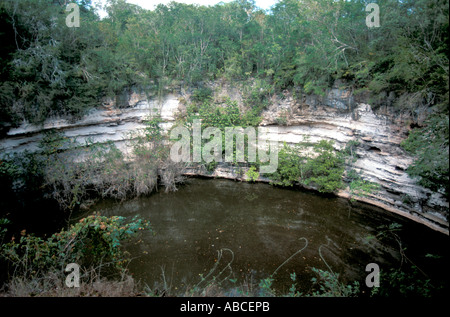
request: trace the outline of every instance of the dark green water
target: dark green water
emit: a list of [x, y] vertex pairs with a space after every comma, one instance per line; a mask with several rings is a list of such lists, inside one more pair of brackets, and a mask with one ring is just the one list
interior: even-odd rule
[[[395, 215], [366, 205], [352, 205], [345, 199], [318, 196], [313, 193], [276, 188], [267, 184], [252, 184], [222, 180], [188, 179], [187, 183], [174, 193], [156, 193], [148, 197], [136, 199], [122, 203], [104, 201], [96, 205], [94, 210], [106, 216], [118, 215], [123, 216], [139, 215], [151, 222], [154, 234], [145, 233], [140, 243], [129, 243], [126, 247], [134, 259], [129, 267], [135, 278], [153, 289], [162, 288], [165, 281], [172, 294], [185, 294], [186, 288], [202, 287], [214, 279], [224, 288], [224, 295], [234, 295], [230, 289], [251, 290], [263, 279], [273, 274], [275, 290], [280, 293], [287, 293], [292, 283], [289, 275], [295, 271], [297, 277], [297, 290], [307, 293], [313, 289], [311, 278], [317, 275], [311, 271], [313, 267], [338, 273], [343, 282], [359, 281], [364, 291], [367, 263], [377, 263], [382, 271], [401, 266], [399, 246], [394, 239], [376, 239], [379, 225], [397, 223], [402, 224], [401, 238], [402, 246], [407, 248], [408, 257], [424, 262], [426, 253], [443, 254], [448, 247], [448, 237]], [[444, 253], [444, 259], [432, 264], [432, 272], [448, 265], [448, 254]], [[307, 239], [307, 247], [282, 265], [288, 259], [305, 246]]]

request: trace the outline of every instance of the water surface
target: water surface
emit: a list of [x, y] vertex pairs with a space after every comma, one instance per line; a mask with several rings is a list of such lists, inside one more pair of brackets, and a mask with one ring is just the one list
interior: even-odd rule
[[393, 239], [389, 240], [376, 238], [380, 226], [399, 222], [408, 235], [402, 237], [403, 247], [408, 246], [410, 253], [423, 257], [427, 253], [443, 249], [439, 243], [426, 241], [423, 237], [446, 241], [442, 234], [438, 234], [423, 226], [376, 208], [365, 205], [355, 205], [344, 199], [333, 197], [324, 197], [308, 192], [278, 188], [265, 184], [254, 184], [215, 179], [196, 179], [192, 178], [175, 193], [155, 193], [150, 196], [120, 203], [105, 200], [93, 208], [106, 216], [118, 215], [129, 216], [139, 215], [151, 222], [153, 233], [145, 233], [141, 241], [127, 244], [126, 249], [135, 258], [128, 267], [135, 277], [153, 289], [170, 287], [172, 294], [182, 294], [196, 286], [200, 288], [214, 280], [224, 288], [224, 295], [233, 295], [237, 288], [251, 291], [264, 278], [273, 276], [275, 288], [279, 294], [287, 292], [292, 283], [290, 277], [295, 271], [297, 278], [297, 290], [307, 293], [315, 288], [310, 279], [317, 275], [311, 271], [313, 267], [338, 273], [343, 282], [357, 281], [364, 287], [366, 274], [365, 268], [368, 263], [377, 263], [383, 271], [402, 264], [398, 243]]

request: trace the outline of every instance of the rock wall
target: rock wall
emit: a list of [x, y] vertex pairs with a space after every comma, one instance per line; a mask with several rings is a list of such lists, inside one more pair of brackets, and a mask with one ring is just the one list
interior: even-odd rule
[[44, 136], [43, 132], [53, 129], [63, 132], [66, 136], [74, 138], [79, 142], [83, 143], [88, 140], [95, 142], [101, 142], [113, 141], [122, 151], [128, 151], [127, 142], [132, 136], [132, 135], [145, 127], [144, 121], [148, 118], [155, 114], [160, 114], [163, 121], [161, 124], [162, 128], [167, 131], [171, 126], [175, 120], [174, 116], [177, 112], [180, 104], [177, 96], [173, 94], [169, 94], [161, 99], [155, 98], [148, 99], [143, 95], [132, 94], [130, 98], [128, 107], [119, 109], [114, 106], [114, 102], [110, 101], [104, 102], [102, 106], [97, 109], [92, 110], [80, 120], [73, 123], [66, 119], [58, 118], [51, 118], [45, 121], [42, 126], [37, 126], [24, 122], [20, 127], [11, 129], [7, 134], [7, 137], [0, 140], [0, 150], [3, 152], [22, 152], [26, 150], [31, 151], [37, 150], [39, 142]]
[[[295, 144], [304, 141], [304, 136], [308, 136], [310, 142], [316, 142], [322, 139], [333, 140], [336, 149], [343, 149], [349, 141], [354, 140], [359, 142], [356, 152], [357, 160], [352, 164], [354, 169], [361, 173], [363, 178], [380, 185], [380, 190], [365, 198], [357, 199], [375, 205], [425, 224], [434, 229], [448, 234], [448, 216], [449, 204], [441, 194], [433, 192], [418, 185], [415, 180], [411, 179], [405, 171], [413, 160], [400, 146], [401, 141], [406, 138], [409, 129], [408, 118], [394, 117], [387, 114], [378, 114], [373, 111], [370, 105], [362, 103], [354, 103], [353, 99], [350, 94], [337, 93], [332, 89], [323, 102], [305, 95], [302, 101], [296, 101], [291, 96], [280, 102], [274, 102], [264, 114], [262, 125], [274, 126], [279, 131], [272, 138], [278, 137], [280, 141]], [[285, 126], [275, 126], [280, 116], [287, 115]], [[348, 191], [344, 190], [337, 194], [343, 197], [349, 197]]]
[[[268, 109], [264, 111], [262, 125], [269, 130], [268, 139], [294, 144], [304, 142], [306, 136], [311, 143], [322, 139], [333, 140], [336, 148], [341, 150], [352, 139], [360, 142], [356, 152], [358, 160], [352, 165], [365, 179], [380, 184], [380, 191], [367, 197], [356, 199], [375, 205], [417, 221], [446, 234], [449, 232], [448, 221], [449, 204], [440, 193], [434, 193], [418, 185], [404, 172], [413, 159], [400, 147], [400, 142], [406, 138], [409, 127], [404, 119], [374, 112], [369, 104], [357, 103], [349, 91], [333, 87], [325, 97], [305, 96], [298, 100], [285, 91], [283, 100], [274, 96]], [[0, 140], [0, 149], [2, 153], [36, 150], [45, 130], [57, 129], [81, 142], [89, 139], [94, 142], [113, 141], [124, 152], [129, 151], [128, 142], [132, 135], [144, 127], [144, 120], [153, 114], [159, 113], [164, 121], [161, 125], [167, 131], [172, 125], [178, 112], [183, 112], [185, 108], [181, 100], [190, 97], [182, 93], [171, 93], [160, 99], [134, 94], [130, 96], [129, 107], [117, 109], [112, 102], [106, 102], [75, 123], [59, 118], [51, 118], [39, 127], [24, 123], [19, 127], [10, 130], [5, 138]], [[222, 163], [212, 174], [202, 170], [191, 170], [187, 173], [214, 177], [237, 178], [246, 177]], [[226, 94], [242, 104], [238, 89], [224, 86], [215, 86], [215, 100], [220, 100]], [[348, 191], [342, 190], [337, 194], [342, 197], [349, 197]]]

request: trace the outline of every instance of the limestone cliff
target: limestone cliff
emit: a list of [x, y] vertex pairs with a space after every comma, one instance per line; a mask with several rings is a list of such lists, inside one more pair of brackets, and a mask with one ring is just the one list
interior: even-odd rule
[[[442, 232], [448, 232], [448, 212], [449, 204], [441, 194], [433, 192], [416, 184], [416, 180], [411, 179], [405, 171], [413, 160], [400, 146], [401, 141], [406, 138], [409, 128], [409, 119], [386, 114], [375, 113], [370, 105], [362, 103], [354, 103], [350, 95], [337, 94], [332, 90], [321, 102], [310, 96], [304, 96], [303, 100], [299, 102], [289, 97], [282, 101], [273, 104], [264, 114], [263, 125], [276, 125], [281, 115], [286, 117], [284, 126], [277, 126], [278, 138], [282, 141], [294, 144], [302, 141], [306, 134], [311, 142], [315, 142], [321, 139], [333, 140], [337, 149], [343, 149], [348, 142], [352, 140], [358, 141], [359, 145], [356, 149], [357, 160], [351, 165], [362, 174], [363, 178], [380, 185], [380, 190], [368, 197], [358, 199], [381, 207], [427, 225]], [[348, 191], [338, 192], [339, 196], [348, 197]]]
[[[277, 129], [277, 133], [269, 133], [268, 138], [292, 144], [303, 142], [306, 135], [311, 143], [322, 139], [333, 140], [336, 148], [341, 149], [351, 140], [360, 141], [356, 150], [357, 160], [352, 165], [365, 179], [380, 184], [380, 190], [374, 194], [359, 200], [376, 205], [424, 224], [434, 229], [448, 234], [448, 215], [449, 205], [443, 196], [417, 185], [415, 180], [411, 179], [405, 171], [413, 159], [400, 147], [400, 142], [407, 137], [409, 126], [406, 118], [397, 117], [387, 112], [374, 111], [370, 105], [356, 101], [351, 92], [335, 87], [324, 97], [305, 95], [296, 99], [286, 91], [282, 99], [274, 96], [270, 105], [263, 113], [262, 125], [268, 127], [269, 131]], [[143, 121], [152, 114], [159, 113], [163, 120], [162, 127], [167, 131], [174, 122], [178, 112], [183, 112], [185, 106], [181, 100], [189, 99], [189, 95], [181, 91], [167, 94], [162, 98], [149, 97], [132, 93], [128, 101], [128, 107], [122, 108], [115, 107], [114, 102], [108, 101], [75, 123], [59, 118], [51, 118], [39, 127], [24, 123], [19, 127], [10, 130], [5, 138], [0, 140], [0, 148], [2, 152], [17, 152], [37, 149], [38, 142], [43, 136], [43, 131], [55, 128], [76, 139], [80, 142], [89, 139], [94, 142], [113, 141], [124, 152], [128, 151], [127, 142], [137, 130], [144, 127]], [[218, 103], [225, 95], [239, 101], [242, 107], [242, 98], [238, 89], [216, 85], [214, 97]], [[219, 165], [216, 171], [210, 174], [200, 171], [190, 171], [195, 173], [228, 178], [242, 178], [224, 165]], [[348, 191], [342, 190], [338, 195], [348, 197]]]

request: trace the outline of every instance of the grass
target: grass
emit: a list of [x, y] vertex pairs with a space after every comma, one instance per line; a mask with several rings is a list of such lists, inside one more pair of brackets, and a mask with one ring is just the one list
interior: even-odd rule
[[9, 297], [99, 297], [132, 297], [141, 295], [138, 285], [131, 275], [126, 274], [122, 274], [121, 278], [116, 280], [109, 280], [105, 278], [101, 278], [93, 271], [87, 273], [92, 275], [88, 281], [80, 283], [80, 287], [76, 287], [70, 288], [65, 285], [65, 276], [62, 272], [52, 271], [40, 277], [34, 277], [30, 279], [26, 279], [21, 277], [15, 277], [3, 287], [7, 289], [0, 296]]

